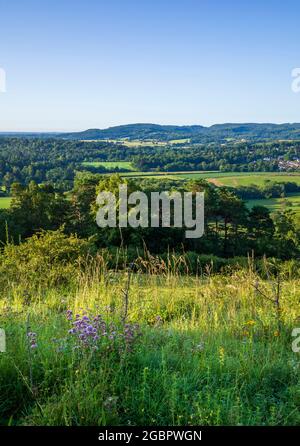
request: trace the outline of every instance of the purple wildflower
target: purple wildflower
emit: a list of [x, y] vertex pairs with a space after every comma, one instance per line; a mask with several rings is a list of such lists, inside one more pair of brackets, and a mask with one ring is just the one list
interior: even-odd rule
[[67, 312], [67, 318], [72, 324], [72, 328], [68, 330], [69, 334], [74, 336], [77, 341], [76, 348], [90, 348], [93, 350], [98, 350], [100, 346], [104, 349], [110, 351], [116, 348], [122, 351], [131, 351], [135, 340], [139, 335], [139, 326], [135, 324], [126, 324], [119, 328], [113, 322], [107, 323], [101, 314], [93, 315], [89, 312], [82, 310], [82, 314], [77, 314], [74, 321], [71, 316], [71, 312]]
[[34, 332], [28, 332], [27, 335], [29, 341], [30, 347], [30, 348], [34, 349], [37, 348], [38, 344], [37, 346], [37, 334]]

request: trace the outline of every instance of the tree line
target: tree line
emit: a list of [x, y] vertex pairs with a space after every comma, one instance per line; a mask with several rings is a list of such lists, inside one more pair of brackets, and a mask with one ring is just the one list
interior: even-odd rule
[[[247, 208], [244, 201], [228, 188], [215, 186], [203, 180], [189, 181], [160, 180], [148, 179], [126, 180], [117, 174], [106, 176], [84, 172], [80, 172], [75, 176], [74, 187], [68, 194], [56, 190], [52, 185], [38, 184], [32, 180], [27, 186], [15, 182], [11, 187], [12, 200], [10, 209], [0, 211], [0, 238], [3, 243], [12, 240], [17, 243], [35, 234], [41, 230], [55, 230], [62, 227], [66, 234], [76, 234], [79, 238], [92, 240], [96, 250], [103, 248], [113, 249], [123, 246], [133, 251], [142, 250], [146, 247], [152, 253], [164, 253], [171, 249], [177, 252], [190, 251], [202, 255], [212, 255], [227, 258], [252, 254], [259, 256], [270, 256], [282, 259], [299, 258], [300, 250], [300, 228], [292, 210], [284, 210], [271, 215], [269, 210], [262, 206], [256, 206], [251, 209]], [[104, 190], [115, 192], [121, 182], [126, 182], [130, 191], [141, 190], [147, 194], [154, 191], [171, 190], [198, 192], [205, 191], [205, 235], [198, 239], [185, 239], [185, 228], [121, 228], [99, 228], [96, 223], [96, 194]]]

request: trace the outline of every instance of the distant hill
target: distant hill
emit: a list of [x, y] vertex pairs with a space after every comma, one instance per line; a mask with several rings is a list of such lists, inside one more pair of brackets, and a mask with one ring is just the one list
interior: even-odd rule
[[0, 136], [13, 137], [40, 138], [61, 138], [73, 140], [120, 140], [124, 139], [145, 141], [152, 140], [163, 142], [167, 142], [172, 140], [189, 139], [194, 143], [223, 142], [232, 140], [237, 141], [245, 140], [250, 141], [287, 140], [300, 140], [300, 123], [271, 124], [269, 123], [236, 123], [216, 124], [209, 127], [205, 127], [200, 125], [180, 126], [172, 125], [163, 125], [144, 123], [138, 123], [111, 127], [104, 129], [89, 129], [81, 132], [63, 133], [44, 133], [32, 132], [28, 133], [20, 132], [0, 132]]
[[110, 139], [148, 140], [167, 141], [178, 139], [184, 139], [188, 138], [195, 142], [224, 141], [229, 139], [240, 140], [244, 139], [253, 141], [274, 140], [300, 140], [300, 123], [290, 124], [257, 124], [253, 123], [237, 124], [232, 123], [224, 124], [218, 124], [207, 127], [197, 125], [185, 126], [146, 124], [131, 124], [112, 127], [105, 129], [90, 129], [82, 132], [66, 133], [58, 136], [69, 139], [83, 140]]
[[166, 141], [174, 139], [187, 138], [198, 135], [205, 128], [199, 125], [191, 126], [181, 126], [149, 124], [127, 124], [129, 125], [124, 125], [107, 128], [102, 130], [98, 129], [90, 129], [82, 132], [65, 134], [61, 136], [74, 139], [120, 139], [127, 138], [133, 140], [137, 139], [140, 140], [154, 139], [162, 141]]

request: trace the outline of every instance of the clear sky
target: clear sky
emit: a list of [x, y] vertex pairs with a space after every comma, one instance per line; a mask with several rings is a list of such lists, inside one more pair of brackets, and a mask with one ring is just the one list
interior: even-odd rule
[[113, 125], [138, 122], [208, 125], [227, 122], [300, 122], [300, 94], [293, 93], [291, 72], [293, 68], [300, 67], [300, 4], [298, 0], [111, 0], [0, 0], [0, 65], [6, 72], [6, 93], [0, 93], [0, 131], [82, 130], [89, 128], [102, 128]]

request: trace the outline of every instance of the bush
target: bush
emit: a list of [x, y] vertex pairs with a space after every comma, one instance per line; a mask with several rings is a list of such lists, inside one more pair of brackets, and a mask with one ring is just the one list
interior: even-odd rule
[[80, 239], [73, 235], [67, 236], [61, 229], [56, 231], [43, 231], [27, 239], [24, 243], [17, 245], [10, 243], [5, 246], [0, 256], [0, 281], [2, 288], [9, 283], [27, 284], [29, 288], [37, 286], [51, 286], [58, 285], [73, 278], [80, 269], [79, 265], [85, 259], [92, 250], [91, 242]]

